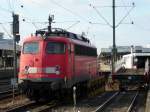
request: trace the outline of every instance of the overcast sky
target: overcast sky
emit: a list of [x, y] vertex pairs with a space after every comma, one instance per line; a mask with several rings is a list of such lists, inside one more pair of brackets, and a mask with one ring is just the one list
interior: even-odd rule
[[[0, 32], [4, 32], [6, 37], [11, 33], [10, 28], [11, 30], [10, 24], [12, 21], [12, 16], [11, 12], [13, 11], [20, 15], [20, 30], [21, 40], [32, 33], [35, 33], [35, 30], [47, 27], [47, 23], [49, 14], [53, 14], [55, 17], [55, 23], [53, 23], [53, 27], [58, 27], [66, 29], [72, 32], [80, 34], [84, 31], [86, 33], [88, 38], [97, 46], [99, 52], [101, 47], [107, 47], [112, 45], [112, 26], [111, 28], [112, 22], [112, 0], [1, 0], [0, 9], [0, 23], [4, 23], [0, 27]], [[150, 6], [150, 0], [116, 0], [116, 6], [116, 26], [122, 18], [131, 10], [130, 14], [126, 17], [116, 29], [116, 45], [141, 45], [145, 46], [150, 43], [150, 21], [149, 23], [150, 17], [150, 12], [149, 14]], [[131, 7], [133, 2], [135, 3], [135, 8]], [[101, 24], [91, 24], [88, 22], [97, 23]], [[25, 18], [25, 22], [21, 21]], [[134, 24], [130, 24], [133, 20]], [[95, 9], [92, 7], [94, 5]]]

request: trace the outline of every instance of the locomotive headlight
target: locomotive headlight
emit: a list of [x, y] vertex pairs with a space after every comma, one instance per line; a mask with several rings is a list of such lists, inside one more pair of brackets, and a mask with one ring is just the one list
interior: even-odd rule
[[20, 84], [24, 82], [22, 79], [18, 79], [18, 83]]
[[29, 68], [29, 66], [25, 66], [24, 69], [23, 75], [24, 74], [29, 74], [29, 70], [28, 72]]
[[56, 65], [55, 70], [56, 75], [59, 75], [60, 73], [60, 66]]

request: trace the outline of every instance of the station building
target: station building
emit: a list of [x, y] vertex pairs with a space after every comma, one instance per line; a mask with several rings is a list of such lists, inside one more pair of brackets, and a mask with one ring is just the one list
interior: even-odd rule
[[[150, 47], [136, 46], [117, 46], [117, 58], [118, 60], [122, 58], [123, 55], [130, 54], [131, 52], [131, 48], [133, 51], [133, 53], [150, 53]], [[109, 48], [101, 48], [101, 52], [99, 56], [99, 58], [103, 58], [106, 59], [104, 58], [111, 59], [112, 53], [112, 47], [107, 47]]]
[[[13, 48], [14, 50], [13, 43], [13, 39], [5, 39], [4, 37], [4, 33], [1, 33], [0, 31], [0, 68], [13, 67]], [[16, 50], [17, 54], [17, 60], [19, 60], [19, 58], [21, 47], [20, 45], [17, 45], [16, 49], [17, 51]]]
[[[123, 56], [131, 53], [131, 51], [134, 53], [150, 53], [150, 47], [136, 46], [117, 46], [117, 60], [118, 60], [122, 59]], [[109, 72], [111, 71], [111, 67], [110, 64], [111, 66], [112, 54], [112, 47], [107, 47], [109, 48], [101, 48], [101, 52], [98, 58], [99, 58], [101, 67], [100, 66], [101, 71], [105, 71], [103, 72], [107, 71]]]

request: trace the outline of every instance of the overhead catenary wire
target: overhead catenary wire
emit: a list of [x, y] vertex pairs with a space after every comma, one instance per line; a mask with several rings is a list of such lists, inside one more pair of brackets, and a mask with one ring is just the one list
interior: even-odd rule
[[106, 8], [111, 7], [113, 6], [103, 6], [97, 5], [99, 6], [94, 6], [100, 8]]
[[79, 20], [77, 21], [55, 21], [52, 23], [68, 23], [75, 22], [79, 22]]
[[147, 28], [139, 24], [136, 23], [133, 25], [137, 27], [135, 28], [138, 28], [142, 30], [147, 31], [149, 32], [150, 30], [150, 28]]
[[[36, 29], [39, 29], [37, 24], [43, 24], [44, 25], [44, 24], [48, 24], [48, 22], [45, 21], [33, 21], [31, 19], [29, 20], [29, 18], [26, 17], [23, 17], [23, 18], [27, 18], [27, 22], [26, 19], [24, 19], [24, 22], [26, 22], [26, 23], [31, 23]], [[77, 22], [77, 21], [59, 21], [59, 22], [54, 21], [53, 23], [66, 23], [66, 22]], [[39, 3], [33, 0], [30, 1], [37, 4], [36, 5], [40, 5], [41, 6]], [[24, 9], [24, 5], [21, 5], [22, 9], [24, 9], [25, 11], [28, 12], [28, 11]], [[74, 23], [73, 26], [72, 25], [71, 26], [69, 26], [69, 29], [74, 26]], [[65, 7], [62, 7], [65, 8]], [[54, 2], [54, 1], [53, 1]], [[58, 5], [58, 4], [57, 4]], [[67, 10], [67, 9], [66, 9]], [[69, 10], [69, 9], [68, 9]], [[29, 21], [28, 20], [29, 20]]]
[[[76, 17], [77, 17], [89, 23], [89, 21], [87, 19], [80, 15], [67, 8], [62, 5], [58, 3], [54, 0], [50, 0], [50, 2], [58, 7], [59, 7], [70, 13]], [[34, 0], [32, 0], [30, 1], [36, 4], [36, 5], [41, 6], [41, 4]]]
[[0, 10], [3, 11], [10, 13], [12, 13], [12, 11], [8, 9], [4, 8], [0, 6]]
[[47, 24], [49, 23], [47, 22], [42, 21], [44, 22], [41, 21], [26, 21], [24, 18], [23, 20], [24, 22], [34, 24], [32, 23], [37, 24], [44, 24], [42, 25]]
[[117, 28], [122, 22], [123, 20], [124, 22], [124, 20], [130, 13], [133, 9], [134, 8], [136, 7], [134, 5], [125, 15], [118, 23], [115, 27]]
[[112, 27], [112, 26], [104, 16], [98, 11], [96, 7], [91, 4], [88, 5], [93, 8], [96, 12], [105, 22], [108, 26]]
[[15, 8], [16, 4], [15, 6], [15, 0], [7, 0], [9, 9], [10, 9], [12, 13], [15, 12]]
[[[51, 23], [61, 23], [74, 22], [72, 25], [65, 29], [68, 29], [66, 30], [70, 29], [79, 23], [81, 22], [79, 21], [57, 21], [59, 22], [55, 21]], [[49, 23], [47, 22], [42, 21], [44, 22], [41, 21], [36, 21], [38, 22], [34, 21], [35, 22], [29, 21], [25, 21], [23, 22], [30, 23], [33, 25], [34, 25], [34, 26], [37, 30], [38, 28], [36, 24], [43, 24], [44, 25]]]
[[[80, 18], [81, 19], [85, 21], [89, 24], [94, 24], [88, 20], [82, 16], [81, 16], [69, 9], [65, 7], [53, 0], [50, 0], [50, 2], [59, 7], [64, 9], [65, 10], [69, 12], [73, 15]], [[38, 27], [36, 26], [39, 26], [35, 24], [47, 24], [47, 22], [40, 22], [30, 21], [32, 22], [24, 21], [27, 23], [31, 23], [37, 30]], [[77, 22], [75, 21], [64, 21], [60, 22], [62, 21], [58, 22], [59, 21], [55, 22], [55, 21], [52, 23], [59, 23], [72, 22]], [[36, 3], [36, 5], [42, 6], [40, 5], [42, 4], [40, 4], [36, 1], [35, 0], [31, 0], [31, 2]], [[78, 22], [73, 24], [66, 29], [69, 29], [76, 25], [77, 24], [78, 24]], [[21, 5], [23, 9], [25, 8], [23, 7], [25, 6]], [[100, 24], [103, 25], [107, 25], [105, 24]], [[80, 22], [79, 21], [79, 23], [80, 23]]]
[[76, 22], [67, 28], [67, 30], [68, 30], [79, 23], [81, 22], [79, 21]]
[[[78, 21], [54, 21], [51, 23], [68, 23], [71, 22], [69, 23], [74, 22], [80, 22]], [[33, 23], [37, 24], [35, 23], [39, 24], [37, 23], [42, 24], [48, 24], [50, 22], [46, 21], [33, 21], [32, 24]], [[32, 23], [30, 22], [32, 21], [25, 21], [28, 23]]]
[[7, 0], [9, 8], [10, 8], [13, 13], [13, 9], [11, 4], [11, 0]]
[[87, 37], [88, 35], [90, 30], [90, 26], [88, 26], [86, 32]]
[[[20, 15], [23, 19], [23, 22], [30, 23], [34, 26], [36, 30], [39, 29], [35, 22], [34, 22], [28, 17], [20, 14]], [[25, 10], [26, 12], [30, 12], [29, 11], [24, 9], [24, 5], [21, 5], [21, 8]], [[28, 20], [30, 21], [25, 21]], [[31, 1], [32, 1], [33, 0], [31, 0]]]
[[[94, 7], [101, 8], [108, 8], [113, 6], [96, 6]], [[114, 6], [117, 7], [130, 7], [132, 6], [125, 5], [121, 5], [123, 6], [120, 5], [118, 6]]]
[[105, 25], [109, 25], [108, 24], [97, 22], [91, 22], [90, 20], [89, 24], [92, 24], [90, 25], [95, 24]]
[[[20, 16], [24, 19], [22, 21], [26, 23], [32, 24], [36, 30], [40, 28], [36, 25], [36, 22], [34, 22], [30, 19], [27, 17], [20, 14]], [[25, 21], [28, 20], [30, 21]]]
[[8, 32], [10, 31], [7, 31], [7, 30], [4, 26], [3, 24], [5, 23], [0, 23], [1, 27], [4, 31], [5, 32], [6, 32], [9, 37], [12, 38], [14, 37]]
[[[123, 0], [121, 0], [124, 6], [126, 12], [127, 11], [128, 11], [127, 7], [134, 7], [132, 6], [126, 6], [125, 1]], [[132, 19], [130, 14], [129, 12], [129, 16], [128, 14], [130, 21], [132, 21]]]
[[[89, 26], [87, 27], [86, 33], [85, 33], [87, 37], [89, 37], [90, 38], [90, 36], [89, 36], [91, 34], [93, 36], [91, 37], [91, 41], [92, 41], [92, 39], [94, 40], [94, 42], [92, 42], [93, 43], [95, 42], [95, 34], [93, 34], [93, 32], [92, 32], [92, 24], [89, 24]], [[93, 37], [93, 38], [92, 38]]]
[[30, 0], [31, 2], [37, 5], [41, 6], [42, 5], [38, 2], [37, 1], [37, 0], [36, 1], [32, 0]]
[[[30, 23], [34, 26], [36, 30], [40, 28], [36, 25], [37, 24], [30, 19], [28, 17], [22, 16], [23, 19], [24, 17], [23, 22]], [[29, 20], [31, 22], [26, 22], [26, 20]]]
[[15, 8], [16, 4], [16, 0], [11, 1], [13, 2], [12, 5], [14, 12], [15, 10], [16, 6]]
[[65, 10], [72, 14], [72, 15], [76, 16], [89, 23], [89, 21], [85, 18], [82, 16], [81, 16], [78, 14], [69, 9], [65, 7], [53, 0], [50, 0], [51, 2], [52, 3], [59, 7], [60, 7]]

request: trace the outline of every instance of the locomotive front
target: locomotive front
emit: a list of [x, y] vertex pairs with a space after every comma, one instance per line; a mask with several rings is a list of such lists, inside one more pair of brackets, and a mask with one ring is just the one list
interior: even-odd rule
[[64, 74], [66, 74], [66, 58], [65, 60], [66, 54], [66, 43], [56, 37], [55, 39], [51, 38], [52, 39], [44, 39], [40, 37], [30, 37], [24, 41], [22, 50], [21, 54], [20, 65], [20, 70], [18, 78], [20, 80], [18, 81], [21, 88], [27, 94], [29, 98], [34, 98], [36, 95], [36, 98], [42, 97], [40, 95], [46, 94], [46, 92], [48, 97], [52, 92], [50, 91], [56, 91], [60, 89], [64, 84]]

